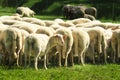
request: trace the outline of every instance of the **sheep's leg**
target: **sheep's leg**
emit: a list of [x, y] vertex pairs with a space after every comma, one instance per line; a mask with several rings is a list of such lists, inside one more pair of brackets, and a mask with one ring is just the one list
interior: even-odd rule
[[44, 55], [44, 67], [47, 71], [46, 60], [46, 55]]
[[19, 68], [19, 53], [17, 56], [17, 65]]
[[85, 65], [84, 62], [84, 52], [82, 51], [80, 58], [81, 56], [81, 62], [83, 66]]
[[93, 64], [95, 64], [95, 53], [94, 44], [90, 44], [91, 46], [89, 47], [92, 47], [92, 51], [93, 57], [92, 55], [93, 60]]
[[30, 54], [28, 54], [28, 65], [30, 66], [31, 61], [30, 56]]
[[74, 66], [74, 57], [73, 52], [69, 53], [71, 54], [71, 60], [70, 58], [72, 66]]
[[107, 64], [107, 56], [106, 49], [105, 47], [103, 51], [104, 59], [105, 64]]
[[24, 62], [25, 68], [27, 65], [27, 54], [25, 52], [24, 55], [25, 53], [24, 57], [25, 61]]
[[61, 53], [59, 51], [59, 65], [61, 68]]
[[115, 44], [115, 43], [112, 42], [111, 45], [112, 43], [113, 53], [113, 60], [112, 58], [113, 63], [117, 62], [115, 61], [116, 55], [117, 49], [116, 51], [117, 48]]
[[68, 54], [66, 54], [65, 58], [65, 62], [64, 66], [67, 67], [67, 62]]
[[66, 54], [65, 58], [65, 62], [64, 66], [67, 67], [67, 62], [68, 56], [71, 50], [70, 46], [68, 49], [69, 49]]
[[36, 56], [34, 62], [35, 60], [34, 65], [36, 70], [38, 70], [37, 63], [38, 65], [38, 56]]
[[61, 68], [61, 60], [62, 48], [60, 46], [56, 46], [57, 51], [59, 55], [59, 59], [58, 63]]

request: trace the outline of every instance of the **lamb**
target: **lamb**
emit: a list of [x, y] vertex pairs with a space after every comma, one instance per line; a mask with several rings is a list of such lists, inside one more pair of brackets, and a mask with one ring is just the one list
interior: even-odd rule
[[90, 39], [88, 33], [80, 29], [74, 28], [76, 29], [72, 29], [72, 33], [74, 41], [73, 43], [73, 47], [71, 53], [71, 58], [72, 56], [71, 60], [72, 58], [71, 62], [72, 60], [72, 65], [74, 65], [74, 60], [73, 62], [74, 58], [73, 60], [74, 56], [78, 56], [78, 63], [80, 63], [80, 60], [83, 66], [84, 64], [85, 53], [88, 47], [89, 47]]
[[27, 7], [19, 7], [16, 9], [16, 13], [20, 14], [22, 17], [31, 17], [32, 16], [33, 17], [35, 13], [34, 11]]
[[[25, 65], [26, 67], [27, 55], [29, 58], [29, 65], [30, 63], [30, 56], [34, 56], [34, 66], [37, 71], [38, 69], [37, 64], [39, 63], [37, 62], [39, 57], [42, 56], [44, 56], [44, 59], [46, 59], [46, 56], [44, 52], [45, 52], [46, 46], [48, 42], [49, 38], [47, 35], [43, 34], [33, 34], [35, 33], [28, 35], [25, 40], [24, 52], [25, 56]], [[47, 69], [46, 64], [44, 64], [45, 69]]]
[[20, 29], [14, 28], [8, 28], [4, 30], [1, 34], [2, 35], [1, 38], [3, 46], [3, 50], [4, 54], [2, 54], [6, 57], [5, 60], [8, 58], [9, 62], [9, 67], [11, 67], [13, 63], [14, 60], [17, 59], [17, 66], [19, 66], [19, 62], [18, 64], [19, 58], [19, 54], [22, 48], [22, 36], [20, 31], [18, 30]]

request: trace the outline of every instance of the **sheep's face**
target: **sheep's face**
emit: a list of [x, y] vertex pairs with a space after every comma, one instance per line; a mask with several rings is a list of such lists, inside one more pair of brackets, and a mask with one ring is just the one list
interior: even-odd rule
[[58, 34], [54, 35], [53, 38], [55, 40], [53, 40], [55, 44], [62, 46], [64, 45], [64, 40], [62, 35]]

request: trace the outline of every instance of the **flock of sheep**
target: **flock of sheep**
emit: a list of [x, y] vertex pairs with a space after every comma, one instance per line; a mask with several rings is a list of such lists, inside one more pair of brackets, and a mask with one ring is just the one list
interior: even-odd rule
[[67, 4], [68, 5], [63, 6], [62, 11], [63, 9], [64, 16], [66, 19], [70, 19], [83, 18], [87, 18], [91, 20], [95, 20], [97, 16], [97, 9], [94, 7], [88, 7], [82, 4], [76, 6]]
[[31, 64], [31, 61], [34, 56], [34, 66], [37, 71], [38, 69], [38, 61], [40, 60], [44, 60], [44, 66], [46, 70], [47, 68], [47, 64], [48, 66], [50, 62], [52, 64], [56, 61], [57, 61], [59, 66], [63, 65], [67, 67], [69, 62], [73, 67], [75, 60], [74, 58], [77, 58], [79, 64], [85, 65], [85, 63], [92, 61], [93, 64], [99, 63], [104, 62], [102, 63], [107, 63], [108, 59], [112, 62], [114, 63], [119, 62], [120, 54], [120, 28], [120, 24], [110, 23], [104, 23], [98, 20], [92, 20], [85, 18], [79, 18], [71, 20], [67, 20], [65, 21], [61, 19], [58, 18], [53, 20], [43, 20], [31, 17], [29, 16], [34, 16], [34, 11], [30, 10], [25, 11], [24, 7], [19, 7], [16, 12], [19, 13], [9, 16], [1, 16], [0, 19], [0, 56], [1, 64], [4, 65], [8, 65], [9, 67], [13, 66], [14, 61], [18, 66], [26, 66]]

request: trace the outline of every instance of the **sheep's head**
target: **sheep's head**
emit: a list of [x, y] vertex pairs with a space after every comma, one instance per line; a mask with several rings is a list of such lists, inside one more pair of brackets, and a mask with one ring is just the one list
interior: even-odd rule
[[64, 44], [64, 36], [60, 34], [56, 34], [52, 36], [53, 39], [53, 43], [58, 45], [63, 46]]

